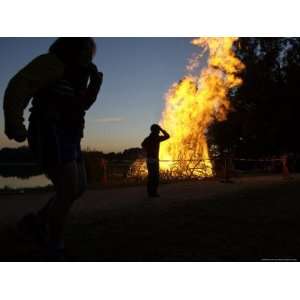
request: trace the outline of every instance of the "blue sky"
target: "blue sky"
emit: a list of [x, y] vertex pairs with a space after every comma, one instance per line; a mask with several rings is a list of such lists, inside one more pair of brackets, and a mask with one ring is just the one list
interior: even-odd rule
[[[190, 44], [191, 38], [96, 38], [98, 50], [94, 61], [100, 70], [104, 71], [104, 80], [102, 89], [95, 104], [88, 112], [86, 118], [85, 136], [83, 142], [83, 146], [108, 152], [113, 151], [120, 151], [132, 147], [139, 147], [142, 139], [148, 134], [150, 125], [159, 121], [164, 105], [164, 96], [171, 84], [179, 80], [185, 73], [185, 68], [189, 57], [198, 50]], [[38, 55], [47, 52], [49, 46], [56, 38], [0, 38], [0, 63], [1, 67], [0, 78], [1, 108], [5, 88], [10, 78], [22, 67]], [[3, 129], [4, 121], [2, 110], [0, 116], [0, 141], [1, 147], [7, 146], [14, 147], [21, 145], [10, 141], [4, 136]], [[28, 118], [28, 108], [24, 114]]]

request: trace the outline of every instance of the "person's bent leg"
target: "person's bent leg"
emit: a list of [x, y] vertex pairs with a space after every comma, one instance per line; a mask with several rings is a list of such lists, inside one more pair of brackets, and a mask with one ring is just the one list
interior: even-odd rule
[[54, 243], [58, 243], [63, 240], [64, 228], [68, 214], [75, 199], [77, 198], [79, 189], [78, 166], [76, 160], [68, 163], [64, 164], [57, 168], [55, 177], [57, 178], [56, 189], [57, 192], [54, 200], [48, 211], [48, 220], [50, 231], [50, 240]]
[[[80, 159], [76, 161], [77, 166], [78, 182], [76, 195], [73, 200], [74, 201], [78, 198], [83, 195], [83, 194], [86, 190], [87, 186], [87, 178], [85, 164], [83, 159]], [[46, 222], [49, 212], [50, 209], [53, 204], [56, 200], [57, 195], [55, 193], [38, 212], [37, 214], [41, 222]], [[56, 189], [57, 189], [59, 181], [59, 177], [62, 175], [57, 172], [57, 169], [49, 169], [47, 172], [47, 176], [52, 182], [55, 188]]]

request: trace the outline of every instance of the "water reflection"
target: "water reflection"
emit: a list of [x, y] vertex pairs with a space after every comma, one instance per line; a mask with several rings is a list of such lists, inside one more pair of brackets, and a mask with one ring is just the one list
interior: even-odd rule
[[17, 177], [4, 177], [0, 176], [0, 189], [5, 188], [3, 187], [14, 188], [26, 188], [43, 187], [47, 186], [51, 183], [48, 178], [43, 175], [37, 175], [39, 176], [34, 176], [30, 177], [27, 179], [21, 179]]

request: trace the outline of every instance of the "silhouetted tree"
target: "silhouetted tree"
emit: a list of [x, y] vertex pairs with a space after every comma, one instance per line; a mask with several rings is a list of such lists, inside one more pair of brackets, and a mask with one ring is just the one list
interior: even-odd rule
[[220, 153], [227, 151], [233, 152], [237, 156], [256, 157], [278, 155], [288, 152], [300, 153], [300, 142], [297, 136], [300, 90], [300, 86], [298, 82], [300, 73], [300, 38], [241, 38], [235, 45], [236, 54], [246, 66], [240, 75], [243, 81], [242, 85], [235, 90], [231, 91], [230, 97], [233, 108], [226, 121], [214, 124], [210, 129], [208, 135], [210, 144], [217, 148]]

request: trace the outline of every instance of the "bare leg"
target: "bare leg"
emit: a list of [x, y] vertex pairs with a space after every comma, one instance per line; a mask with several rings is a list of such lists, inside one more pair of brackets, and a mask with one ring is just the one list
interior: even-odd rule
[[78, 169], [76, 161], [73, 161], [62, 165], [55, 170], [50, 170], [49, 174], [50, 178], [54, 178], [54, 182], [56, 191], [56, 196], [52, 203], [48, 209], [48, 222], [50, 230], [50, 240], [54, 243], [59, 242], [63, 240], [64, 226], [69, 212], [71, 208], [73, 202], [76, 197], [78, 190]]
[[[74, 198], [73, 202], [78, 198], [85, 192], [87, 184], [87, 179], [85, 165], [83, 160], [79, 160], [81, 161], [76, 161], [77, 164], [78, 182], [76, 197]], [[57, 195], [55, 194], [50, 198], [44, 206], [40, 209], [38, 213], [39, 217], [42, 222], [46, 222], [49, 211], [51, 207], [56, 200]], [[58, 178], [60, 174], [55, 174], [58, 173], [53, 170], [49, 170], [48, 175], [50, 179], [53, 183], [57, 191], [58, 185], [59, 187], [59, 182]]]

